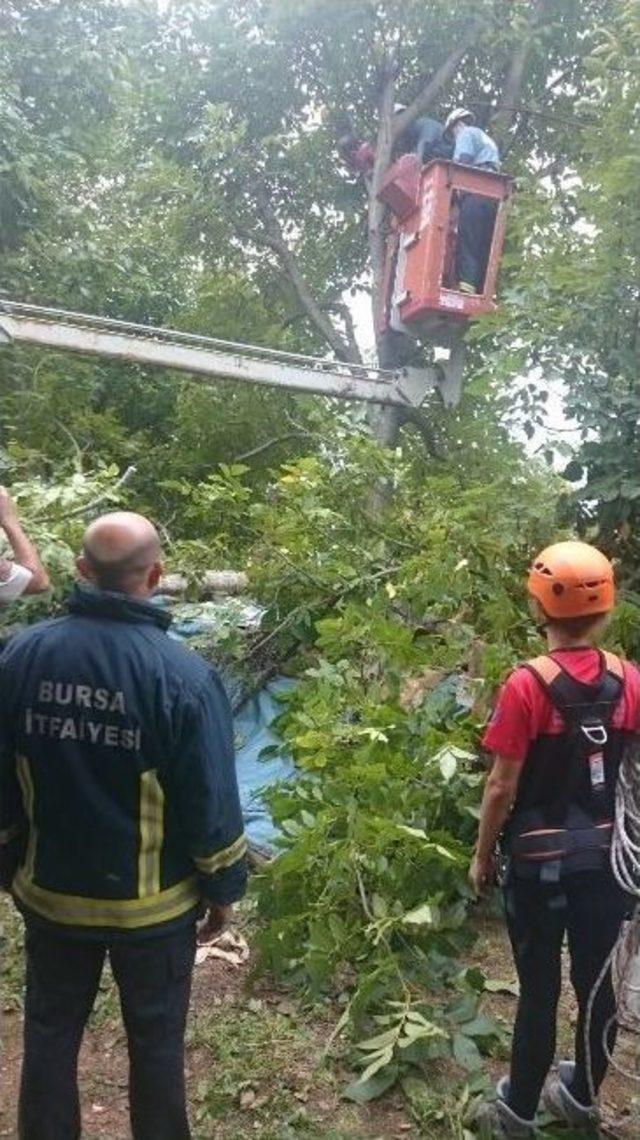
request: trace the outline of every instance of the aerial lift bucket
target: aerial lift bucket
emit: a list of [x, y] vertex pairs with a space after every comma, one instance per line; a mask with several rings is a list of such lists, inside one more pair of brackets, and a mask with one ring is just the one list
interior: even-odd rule
[[[449, 350], [449, 361], [442, 361], [443, 376], [450, 381], [445, 402], [455, 403], [460, 391], [463, 363], [462, 333], [468, 321], [496, 311], [495, 295], [504, 235], [506, 209], [513, 181], [505, 175], [440, 159], [420, 168], [416, 157], [408, 154], [391, 167], [378, 194], [394, 213], [387, 241], [381, 310], [378, 315], [378, 328], [381, 333], [390, 329], [418, 340], [425, 340]], [[495, 203], [495, 219], [482, 290], [475, 295], [459, 291], [455, 277], [456, 249], [460, 201], [465, 193], [483, 197]], [[419, 176], [417, 192], [415, 188], [416, 170]]]

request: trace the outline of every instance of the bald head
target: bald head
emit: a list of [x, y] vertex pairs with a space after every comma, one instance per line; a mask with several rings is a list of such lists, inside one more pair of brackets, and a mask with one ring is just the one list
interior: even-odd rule
[[132, 512], [113, 512], [100, 517], [89, 525], [83, 539], [83, 552], [77, 563], [80, 574], [101, 589], [116, 591], [140, 597], [148, 597], [154, 590], [162, 574], [160, 538], [157, 531], [150, 521], [143, 516]]

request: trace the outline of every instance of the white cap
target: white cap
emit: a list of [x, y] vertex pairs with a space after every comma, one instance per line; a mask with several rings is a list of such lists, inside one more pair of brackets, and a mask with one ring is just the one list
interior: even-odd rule
[[448, 134], [455, 125], [460, 122], [465, 121], [472, 123], [475, 121], [475, 117], [473, 113], [467, 109], [459, 107], [453, 110], [449, 115], [445, 123], [445, 134]]
[[407, 110], [407, 104], [400, 102], [395, 102], [393, 109], [393, 113], [398, 114], [406, 110]]

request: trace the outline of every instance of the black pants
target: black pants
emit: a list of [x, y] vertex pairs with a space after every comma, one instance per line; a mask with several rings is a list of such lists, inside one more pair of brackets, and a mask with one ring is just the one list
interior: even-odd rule
[[[626, 899], [608, 870], [570, 874], [558, 884], [550, 885], [510, 878], [505, 890], [507, 922], [520, 983], [520, 996], [514, 1033], [511, 1067], [509, 1106], [523, 1119], [533, 1119], [545, 1079], [554, 1059], [556, 1042], [556, 1016], [561, 987], [561, 960], [563, 940], [567, 933], [571, 970], [571, 981], [577, 997], [579, 1012], [575, 1041], [576, 1074], [570, 1091], [577, 1101], [585, 1105], [590, 1104], [585, 1035], [585, 1019], [591, 991], [618, 936], [626, 908]], [[590, 1028], [590, 1061], [595, 1089], [599, 1089], [607, 1069], [603, 1038], [606, 1026], [616, 1010], [611, 980], [609, 976], [602, 985], [595, 1003]], [[611, 1028], [608, 1043], [611, 1050], [615, 1042], [615, 1027]]]
[[456, 258], [456, 273], [458, 281], [473, 285], [478, 292], [483, 290], [496, 216], [496, 202], [481, 196], [467, 193], [463, 196], [460, 206]]
[[78, 1055], [84, 1029], [95, 1000], [107, 951], [117, 984], [128, 1043], [130, 1067], [130, 1115], [134, 1140], [189, 1140], [184, 1073], [184, 1036], [195, 950], [195, 927], [191, 925], [172, 934], [156, 938], [103, 942], [63, 938], [29, 925], [26, 938], [27, 970], [23, 1064], [19, 1108], [19, 1140], [78, 1140], [81, 1129], [77, 1076]]

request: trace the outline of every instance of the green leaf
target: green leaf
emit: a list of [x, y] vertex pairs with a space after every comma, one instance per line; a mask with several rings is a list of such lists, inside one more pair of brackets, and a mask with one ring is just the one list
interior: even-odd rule
[[445, 782], [449, 782], [456, 774], [458, 763], [455, 753], [452, 749], [446, 748], [439, 754], [438, 761], [441, 773]]
[[437, 923], [439, 918], [438, 910], [430, 904], [424, 903], [403, 915], [402, 920], [404, 924], [417, 926], [424, 925], [433, 925]]
[[466, 993], [453, 1003], [449, 1009], [448, 1013], [451, 1019], [458, 1024], [470, 1021], [476, 1017], [478, 1010], [478, 1000], [477, 995], [470, 993]]
[[360, 1080], [365, 1083], [382, 1068], [391, 1062], [394, 1051], [392, 1045], [381, 1051], [371, 1062], [366, 1068], [361, 1075]]
[[365, 1081], [360, 1078], [351, 1082], [344, 1090], [341, 1096], [352, 1101], [359, 1105], [363, 1105], [383, 1095], [397, 1080], [399, 1073], [399, 1068], [397, 1064], [390, 1064], [384, 1070], [377, 1073], [372, 1077]]
[[404, 1027], [403, 1034], [398, 1043], [401, 1049], [406, 1048], [414, 1042], [420, 1039], [439, 1037], [446, 1037], [445, 1031], [441, 1028], [432, 1023], [420, 1024], [413, 1022], [406, 1022]]
[[454, 1035], [452, 1046], [453, 1056], [457, 1063], [470, 1072], [474, 1072], [481, 1068], [483, 1063], [481, 1055], [474, 1041], [460, 1032]]
[[412, 1009], [407, 1012], [406, 1016], [406, 1020], [419, 1024], [428, 1026], [432, 1024], [418, 1010]]
[[571, 460], [565, 467], [562, 473], [563, 478], [564, 478], [571, 482], [580, 482], [584, 475], [584, 465], [577, 460]]
[[475, 1018], [470, 1021], [464, 1022], [461, 1026], [461, 1033], [468, 1037], [483, 1037], [492, 1036], [499, 1032], [498, 1024], [495, 1021], [484, 1014], [480, 1013]]
[[386, 900], [381, 895], [374, 893], [371, 898], [371, 907], [375, 918], [386, 918], [389, 912], [388, 906]]
[[478, 994], [484, 992], [486, 988], [486, 977], [482, 970], [478, 967], [471, 967], [464, 971], [463, 977], [466, 984]]
[[396, 824], [396, 829], [401, 832], [413, 838], [422, 839], [420, 840], [428, 841], [428, 837], [425, 831], [421, 829], [402, 824]]
[[356, 1048], [365, 1051], [375, 1051], [395, 1041], [398, 1034], [397, 1029], [393, 1028], [375, 1037], [362, 1041], [356, 1043]]

